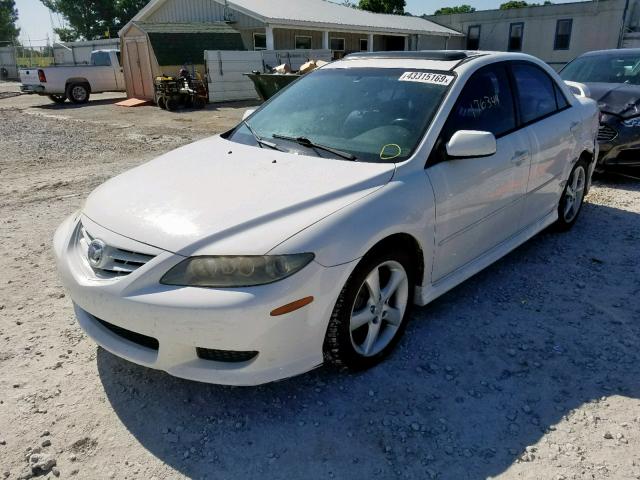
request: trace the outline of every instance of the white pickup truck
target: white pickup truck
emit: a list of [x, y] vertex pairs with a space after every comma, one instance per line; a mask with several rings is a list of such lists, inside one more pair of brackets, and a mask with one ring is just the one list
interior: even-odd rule
[[45, 95], [56, 103], [63, 104], [67, 99], [76, 104], [88, 103], [91, 93], [114, 92], [126, 91], [123, 70], [120, 61], [120, 52], [116, 50], [98, 50], [91, 53], [91, 65], [58, 66], [43, 68], [35, 68], [21, 69], [19, 73], [21, 82], [21, 92], [26, 93]]

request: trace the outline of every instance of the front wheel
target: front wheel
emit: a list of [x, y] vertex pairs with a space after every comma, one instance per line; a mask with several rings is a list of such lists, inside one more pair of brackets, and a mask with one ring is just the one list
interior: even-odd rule
[[577, 220], [583, 204], [588, 180], [588, 166], [587, 162], [581, 159], [575, 165], [569, 177], [558, 206], [558, 219], [555, 225], [558, 230], [565, 231], [571, 228]]
[[414, 281], [411, 266], [411, 259], [400, 251], [365, 258], [352, 274], [340, 295], [334, 308], [324, 342], [324, 355], [326, 360], [333, 365], [353, 369], [364, 369], [375, 365], [391, 351], [401, 336], [405, 328], [407, 313], [413, 301], [413, 291]]

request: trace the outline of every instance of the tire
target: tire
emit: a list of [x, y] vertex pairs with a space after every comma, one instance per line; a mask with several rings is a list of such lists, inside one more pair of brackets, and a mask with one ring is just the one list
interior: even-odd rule
[[166, 110], [167, 108], [166, 102], [166, 98], [164, 96], [160, 96], [157, 101], [157, 104], [161, 109]]
[[67, 91], [67, 97], [72, 103], [77, 104], [85, 104], [89, 101], [90, 97], [90, 88], [88, 84], [82, 83], [73, 83], [68, 86]]
[[201, 109], [205, 108], [206, 104], [206, 103], [205, 99], [199, 96], [196, 96], [193, 102], [193, 107], [196, 109]]
[[558, 207], [558, 219], [554, 225], [555, 229], [559, 231], [566, 231], [573, 227], [577, 220], [581, 211], [584, 201], [584, 197], [587, 191], [588, 175], [589, 168], [588, 164], [584, 159], [580, 159], [573, 168], [563, 191]]
[[[372, 367], [385, 358], [393, 349], [401, 337], [406, 327], [408, 314], [413, 303], [413, 294], [415, 282], [414, 263], [409, 255], [400, 251], [367, 255], [353, 272], [339, 296], [333, 311], [326, 334], [323, 347], [325, 361], [337, 367], [345, 367], [351, 370], [360, 370]], [[378, 300], [374, 302], [375, 287], [371, 287], [377, 270], [380, 286]], [[398, 283], [390, 297], [384, 293], [391, 283]]]
[[166, 109], [169, 111], [174, 111], [178, 109], [180, 105], [180, 101], [178, 97], [168, 97], [165, 102]]
[[55, 103], [58, 104], [64, 104], [67, 99], [66, 95], [49, 95], [49, 99]]

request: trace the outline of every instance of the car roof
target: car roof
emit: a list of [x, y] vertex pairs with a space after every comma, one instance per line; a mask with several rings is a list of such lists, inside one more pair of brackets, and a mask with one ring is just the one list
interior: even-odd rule
[[363, 66], [374, 68], [388, 68], [392, 67], [399, 68], [428, 69], [442, 71], [454, 71], [464, 66], [470, 68], [477, 63], [491, 63], [503, 60], [535, 60], [535, 57], [521, 53], [507, 52], [483, 51], [451, 50], [424, 50], [422, 51], [361, 52], [350, 54], [339, 61], [332, 63], [323, 68], [341, 68], [355, 66]]
[[632, 54], [640, 55], [640, 48], [624, 48], [620, 49], [612, 49], [598, 50], [587, 52], [583, 54], [578, 57], [591, 56], [606, 54], [611, 54], [621, 52], [625, 53]]

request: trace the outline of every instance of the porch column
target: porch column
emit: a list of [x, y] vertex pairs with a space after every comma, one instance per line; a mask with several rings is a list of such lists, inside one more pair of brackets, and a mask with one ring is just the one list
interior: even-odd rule
[[409, 49], [409, 36], [405, 36], [404, 39], [404, 51], [408, 51]]
[[374, 51], [374, 36], [373, 34], [369, 34], [368, 37], [368, 41], [367, 43], [369, 53]]
[[273, 28], [270, 26], [266, 26], [265, 30], [266, 32], [266, 49], [269, 50], [275, 50], [275, 46]]
[[329, 43], [329, 31], [323, 31], [322, 34], [322, 49], [328, 50], [330, 46]]

